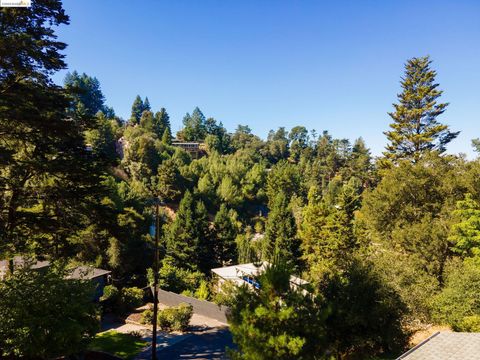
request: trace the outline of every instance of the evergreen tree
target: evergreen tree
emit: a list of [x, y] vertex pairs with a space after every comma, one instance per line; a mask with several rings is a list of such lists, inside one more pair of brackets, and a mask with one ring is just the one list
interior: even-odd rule
[[160, 164], [158, 168], [158, 174], [154, 180], [155, 184], [154, 194], [158, 197], [164, 201], [170, 201], [176, 199], [180, 192], [179, 185], [179, 180], [180, 176], [176, 163], [171, 159], [167, 159]]
[[140, 126], [149, 132], [153, 132], [154, 128], [154, 116], [152, 112], [147, 110], [144, 110], [141, 115], [139, 123]]
[[466, 194], [465, 199], [457, 202], [456, 210], [453, 212], [458, 220], [452, 227], [449, 239], [453, 244], [453, 250], [465, 257], [478, 257], [480, 260], [480, 204], [474, 200], [471, 194]]
[[151, 111], [151, 108], [148, 97], [145, 97], [145, 99], [143, 103], [143, 111], [141, 112], [146, 111]]
[[[176, 214], [175, 219], [170, 226], [167, 242], [167, 254], [173, 258], [175, 266], [192, 270], [200, 269], [209, 271], [211, 269], [205, 269], [208, 260], [205, 256], [212, 258], [212, 250], [209, 244], [209, 238], [208, 217], [204, 205], [200, 202], [196, 203], [191, 193], [187, 190], [179, 204], [179, 208]], [[207, 247], [201, 247], [207, 243]]]
[[401, 82], [403, 91], [398, 96], [399, 103], [394, 105], [395, 111], [389, 114], [393, 121], [390, 125], [392, 130], [385, 132], [389, 143], [384, 154], [386, 158], [395, 162], [402, 159], [418, 161], [426, 151], [435, 150], [443, 153], [447, 144], [458, 136], [459, 132], [451, 132], [448, 126], [438, 122], [437, 117], [444, 113], [449, 103], [437, 103], [437, 99], [441, 96], [442, 91], [438, 89], [439, 84], [435, 82], [436, 72], [430, 68], [432, 62], [428, 56], [408, 60], [405, 66], [405, 74]]
[[85, 137], [86, 143], [90, 145], [93, 153], [98, 157], [108, 159], [112, 163], [116, 162], [117, 156], [115, 149], [115, 135], [113, 127], [111, 121], [106, 118], [103, 112], [99, 112], [96, 117], [97, 125], [95, 129], [90, 130], [86, 132]]
[[283, 192], [279, 192], [275, 197], [272, 207], [268, 215], [265, 234], [265, 251], [268, 260], [272, 261], [277, 258], [286, 263], [292, 267], [298, 263], [299, 251], [299, 245], [297, 237], [297, 230], [295, 220], [289, 206], [288, 200]]
[[191, 115], [187, 113], [183, 120], [184, 128], [181, 133], [182, 136], [185, 141], [203, 141], [207, 135], [206, 122], [205, 117], [201, 111], [197, 106]]
[[70, 104], [63, 89], [53, 84], [49, 77], [52, 73], [65, 67], [61, 51], [67, 46], [57, 40], [52, 26], [69, 23], [60, 1], [38, 0], [30, 8], [20, 9], [23, 16], [19, 16], [19, 9], [3, 7], [0, 11], [0, 108], [0, 148], [2, 163], [0, 170], [1, 187], [0, 198], [0, 255], [19, 253], [30, 251], [58, 256], [66, 249], [68, 236], [83, 226], [80, 220], [85, 213], [92, 215], [99, 209], [93, 197], [102, 192], [100, 177], [104, 170], [102, 160], [92, 156], [85, 147], [84, 132], [95, 127], [97, 122], [84, 118], [67, 119], [66, 110]]
[[304, 209], [302, 226], [300, 230], [301, 246], [303, 253], [303, 257], [309, 269], [309, 273], [312, 279], [320, 282], [323, 278], [333, 276], [335, 272], [340, 271], [348, 265], [351, 259], [351, 255], [356, 248], [355, 240], [352, 231], [352, 224], [347, 212], [340, 204], [329, 204], [325, 201], [316, 199], [315, 193], [310, 193], [308, 206]]
[[104, 104], [105, 98], [100, 88], [100, 84], [97, 78], [91, 77], [84, 73], [80, 76], [76, 70], [72, 73], [67, 73], [64, 82], [64, 86], [73, 97], [72, 104], [69, 110], [73, 114], [78, 117], [85, 117], [93, 118], [101, 110], [106, 116], [109, 111]]
[[171, 138], [171, 130], [169, 116], [165, 108], [161, 108], [160, 111], [156, 112], [155, 115], [153, 125], [153, 130], [155, 134], [157, 134], [157, 138], [162, 138], [163, 135], [168, 128], [170, 135]]
[[138, 95], [137, 95], [133, 103], [132, 108], [130, 120], [131, 125], [139, 124], [141, 116], [144, 110], [144, 104], [140, 96]]
[[292, 287], [290, 281], [290, 274], [283, 265], [274, 265], [266, 270], [254, 280], [260, 285], [256, 287], [241, 286], [236, 292], [228, 319], [234, 341], [237, 345], [236, 349], [230, 351], [229, 355], [233, 360], [268, 359], [325, 359], [330, 358], [326, 355], [328, 347], [326, 340], [327, 334], [325, 323], [328, 312], [321, 304], [319, 297]]
[[217, 263], [222, 266], [229, 265], [236, 263], [237, 255], [237, 249], [235, 240], [238, 234], [237, 228], [235, 222], [236, 212], [228, 210], [225, 204], [222, 204], [214, 219], [215, 248], [215, 252]]
[[195, 235], [197, 239], [198, 246], [197, 251], [197, 268], [205, 274], [209, 274], [210, 270], [216, 266], [216, 261], [214, 254], [215, 247], [209, 221], [207, 209], [202, 201], [197, 201], [195, 208], [195, 223], [196, 231]]
[[92, 300], [95, 290], [92, 283], [74, 279], [65, 279], [68, 273], [61, 269], [51, 268], [41, 271], [27, 267], [18, 270], [0, 282], [0, 341], [0, 357], [8, 359], [49, 359], [74, 355], [85, 349], [91, 339], [98, 330], [98, 318], [96, 305]]
[[298, 162], [303, 151], [307, 148], [309, 139], [308, 132], [306, 128], [302, 126], [297, 126], [292, 128], [288, 136], [290, 143], [290, 158], [294, 161]]
[[166, 127], [163, 133], [162, 138], [162, 143], [166, 145], [171, 145], [172, 141], [172, 137], [171, 135], [170, 128], [168, 127]]

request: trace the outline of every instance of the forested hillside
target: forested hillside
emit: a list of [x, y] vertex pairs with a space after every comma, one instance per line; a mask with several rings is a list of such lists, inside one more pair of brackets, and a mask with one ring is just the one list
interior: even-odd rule
[[[153, 239], [150, 233], [156, 200], [162, 201], [160, 286], [164, 289], [224, 302], [210, 289], [211, 269], [226, 265], [267, 260], [308, 281], [312, 296], [307, 299], [284, 289], [284, 303], [305, 316], [289, 323], [291, 314], [276, 320], [278, 310], [272, 304], [271, 294], [243, 292], [232, 306], [240, 311], [232, 320], [232, 331], [240, 347], [235, 357], [244, 358], [259, 351], [248, 338], [254, 330], [261, 334], [286, 333], [298, 342], [277, 338], [269, 358], [284, 351], [284, 358], [313, 358], [311, 354], [332, 354], [339, 358], [360, 358], [403, 350], [410, 333], [427, 324], [445, 324], [457, 331], [480, 331], [480, 160], [446, 152], [460, 130], [448, 116], [448, 104], [444, 102], [431, 58], [421, 57], [406, 60], [404, 72], [399, 68], [402, 90], [385, 121], [385, 153], [373, 158], [359, 128], [358, 139], [341, 139], [323, 129], [308, 129], [300, 124], [290, 129], [280, 126], [266, 134], [253, 134], [247, 123], [231, 131], [196, 107], [183, 118], [183, 129], [174, 135], [167, 109], [151, 106], [148, 97], [133, 96], [131, 118], [119, 119], [102, 93], [100, 83], [95, 77], [72, 70], [61, 87], [50, 80], [52, 72], [66, 68], [61, 51], [67, 46], [56, 39], [50, 24], [69, 23], [58, 1], [37, 1], [32, 11], [1, 9], [0, 69], [0, 259], [11, 260], [16, 254], [73, 264], [89, 264], [112, 271], [116, 287], [146, 286], [153, 261]], [[271, 314], [270, 321], [258, 326], [259, 311], [238, 315], [250, 301]], [[178, 146], [178, 141], [199, 143], [202, 150], [194, 154]], [[12, 335], [0, 325], [0, 344]], [[9, 303], [4, 315], [15, 305]]]

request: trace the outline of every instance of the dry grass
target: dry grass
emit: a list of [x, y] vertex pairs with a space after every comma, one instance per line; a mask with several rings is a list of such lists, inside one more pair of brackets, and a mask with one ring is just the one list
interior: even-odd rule
[[451, 328], [447, 326], [444, 326], [428, 324], [415, 330], [410, 338], [409, 342], [409, 346], [411, 347], [415, 346], [437, 332], [452, 332]]

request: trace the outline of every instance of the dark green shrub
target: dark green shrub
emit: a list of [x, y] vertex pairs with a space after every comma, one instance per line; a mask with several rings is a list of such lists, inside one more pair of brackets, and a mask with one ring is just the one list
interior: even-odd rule
[[480, 293], [480, 268], [477, 263], [469, 259], [462, 262], [452, 262], [447, 267], [445, 285], [441, 292], [433, 298], [433, 314], [434, 318], [437, 322], [450, 325], [456, 331], [477, 331], [480, 326], [480, 298], [478, 294]]
[[162, 330], [169, 331], [185, 331], [188, 327], [191, 318], [193, 314], [193, 305], [185, 303], [182, 303], [178, 305], [180, 306], [167, 308], [163, 310], [158, 313], [158, 325]]
[[[176, 267], [171, 257], [167, 257], [162, 261], [162, 265], [159, 271], [159, 287], [164, 290], [170, 291], [179, 294], [185, 291], [190, 295], [194, 293], [205, 279], [205, 277], [200, 271], [192, 271]], [[153, 273], [150, 268], [148, 271], [148, 280], [151, 285], [153, 282]]]
[[108, 303], [114, 303], [118, 301], [120, 292], [119, 292], [118, 288], [113, 285], [106, 285], [104, 289], [102, 297], [100, 299], [101, 302]]
[[142, 305], [143, 299], [143, 290], [139, 288], [135, 287], [125, 288], [121, 289], [120, 302], [120, 311], [125, 312], [130, 311]]
[[153, 320], [153, 310], [149, 308], [149, 309], [144, 310], [141, 316], [141, 323], [144, 324], [152, 324]]

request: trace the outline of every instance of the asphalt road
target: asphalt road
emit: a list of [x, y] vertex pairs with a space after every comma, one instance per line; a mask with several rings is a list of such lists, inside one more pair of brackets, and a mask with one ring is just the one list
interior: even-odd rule
[[215, 329], [191, 336], [184, 340], [174, 345], [168, 347], [163, 350], [159, 351], [157, 356], [158, 360], [192, 359], [199, 360], [227, 359], [225, 349], [228, 345], [231, 349], [234, 345], [233, 344], [231, 335], [228, 328], [217, 328]]

